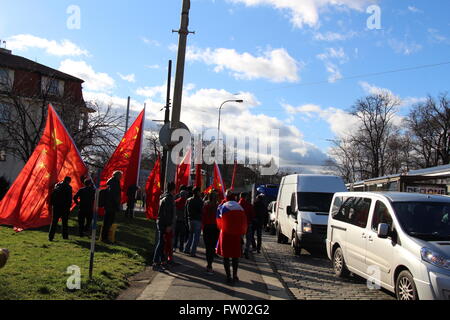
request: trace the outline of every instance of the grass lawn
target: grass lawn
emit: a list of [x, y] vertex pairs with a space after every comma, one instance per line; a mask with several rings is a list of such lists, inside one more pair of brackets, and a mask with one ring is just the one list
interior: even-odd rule
[[[136, 217], [131, 220], [125, 218], [123, 213], [116, 215], [118, 226], [116, 233], [116, 244], [108, 245], [97, 241], [96, 246], [94, 272], [92, 282], [89, 278], [90, 237], [79, 238], [76, 215], [72, 213], [69, 223], [69, 240], [62, 240], [60, 223], [53, 243], [48, 241], [48, 227], [16, 233], [9, 227], [0, 226], [0, 247], [10, 249], [10, 257], [6, 267], [0, 270], [0, 300], [27, 300], [31, 299], [44, 300], [67, 300], [71, 299], [86, 300], [102, 300], [115, 299], [121, 291], [127, 287], [127, 277], [143, 271], [145, 265], [151, 262], [155, 235], [155, 223], [145, 218], [143, 213], [136, 212]], [[67, 273], [67, 268], [73, 265], [80, 267], [81, 271], [81, 290], [68, 290], [66, 284], [71, 274]]]

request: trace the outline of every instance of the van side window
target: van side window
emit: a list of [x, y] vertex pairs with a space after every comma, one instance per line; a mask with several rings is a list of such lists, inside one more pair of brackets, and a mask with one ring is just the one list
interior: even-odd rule
[[333, 218], [339, 221], [345, 222], [349, 222], [348, 219], [350, 210], [355, 199], [356, 198], [351, 197], [344, 200], [344, 198], [341, 198], [341, 203], [337, 210], [333, 209]]
[[344, 200], [343, 197], [335, 197], [334, 201], [331, 208], [331, 214], [334, 219], [339, 220], [340, 209]]
[[353, 201], [352, 206], [350, 209], [348, 218], [348, 222], [356, 226], [363, 228], [365, 228], [367, 225], [369, 213], [372, 200], [367, 198], [355, 198], [354, 203]]
[[384, 203], [380, 201], [377, 201], [376, 203], [372, 221], [372, 230], [376, 232], [378, 231], [378, 225], [381, 223], [385, 223], [391, 226], [392, 229], [393, 221], [388, 209]]

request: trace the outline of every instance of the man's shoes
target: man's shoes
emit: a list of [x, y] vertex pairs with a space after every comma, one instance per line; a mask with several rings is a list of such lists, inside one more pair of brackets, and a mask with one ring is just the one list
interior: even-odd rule
[[192, 257], [197, 257], [196, 254], [192, 253], [189, 255]]
[[248, 252], [245, 252], [244, 255], [246, 259], [249, 259], [249, 255]]
[[232, 280], [233, 280], [233, 283], [238, 283], [239, 282], [239, 278], [236, 276], [234, 276]]
[[212, 268], [208, 268], [207, 266], [207, 271], [205, 272], [209, 275], [214, 275], [214, 272]]
[[233, 279], [231, 277], [227, 277], [227, 281], [226, 279], [227, 284], [231, 284], [229, 285], [233, 284]]
[[158, 264], [154, 264], [152, 268], [154, 272], [155, 271], [160, 272], [164, 272], [165, 270], [165, 269], [162, 265]]
[[257, 253], [260, 254], [261, 252], [261, 250], [257, 250]]

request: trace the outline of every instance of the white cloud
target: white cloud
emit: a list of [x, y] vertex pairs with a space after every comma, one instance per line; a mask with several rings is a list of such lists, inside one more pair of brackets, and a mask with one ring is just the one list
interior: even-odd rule
[[424, 97], [410, 97], [402, 98], [398, 95], [394, 94], [391, 90], [388, 89], [375, 86], [363, 81], [362, 80], [359, 84], [367, 94], [372, 94], [376, 95], [379, 94], [383, 95], [387, 95], [394, 99], [398, 100], [399, 104], [398, 108], [405, 108], [413, 106], [413, 105], [418, 103], [425, 102], [427, 99]]
[[76, 61], [67, 59], [62, 61], [59, 68], [60, 71], [64, 72], [77, 77], [85, 81], [84, 86], [87, 90], [105, 92], [109, 91], [115, 87], [115, 80], [106, 73], [97, 72], [89, 65], [84, 61]]
[[431, 28], [429, 28], [428, 31], [429, 35], [429, 39], [434, 42], [450, 44], [450, 39], [449, 39], [445, 36], [439, 33], [439, 30]]
[[119, 77], [123, 80], [131, 83], [135, 83], [136, 82], [135, 75], [136, 74], [123, 75], [120, 73], [118, 73]]
[[187, 60], [192, 61], [200, 61], [210, 65], [215, 65], [214, 72], [220, 72], [226, 69], [231, 71], [233, 76], [237, 79], [243, 79], [247, 80], [258, 79], [267, 79], [273, 82], [296, 82], [300, 80], [299, 71], [302, 64], [293, 59], [285, 49], [266, 50], [261, 56], [255, 56], [249, 53], [239, 53], [232, 49], [218, 48], [220, 49], [204, 49], [189, 47], [187, 53]]
[[340, 65], [347, 63], [349, 60], [349, 58], [342, 47], [340, 48], [327, 48], [325, 52], [317, 55], [316, 57], [324, 62], [325, 67], [327, 71], [330, 75], [328, 79], [329, 83], [333, 83], [342, 78], [342, 75], [338, 66], [334, 61], [336, 60]]
[[305, 25], [312, 27], [317, 27], [319, 24], [320, 12], [330, 8], [328, 7], [335, 7], [338, 9], [349, 9], [363, 12], [369, 4], [378, 2], [375, 0], [228, 0], [229, 2], [236, 3], [242, 3], [248, 6], [258, 6], [263, 5], [270, 6], [283, 11], [288, 11], [290, 15], [290, 20], [293, 25], [298, 28], [301, 28]]
[[422, 45], [421, 45], [414, 41], [401, 40], [395, 39], [389, 39], [388, 44], [393, 48], [396, 53], [406, 55], [410, 55], [419, 51], [422, 49]]
[[408, 10], [414, 13], [423, 13], [423, 11], [414, 6], [408, 6]]
[[162, 45], [158, 42], [158, 41], [150, 39], [145, 37], [141, 37], [141, 39], [145, 44], [158, 47]]
[[89, 52], [86, 50], [81, 49], [81, 48], [72, 42], [66, 39], [59, 42], [38, 37], [28, 34], [20, 34], [7, 38], [8, 48], [12, 50], [25, 51], [31, 48], [36, 48], [45, 50], [47, 54], [51, 55], [60, 56], [89, 56]]
[[352, 38], [357, 35], [357, 32], [351, 31], [352, 32], [344, 33], [330, 32], [322, 33], [318, 32], [314, 34], [314, 39], [318, 41], [334, 42], [335, 41], [344, 41]]
[[354, 116], [344, 110], [331, 107], [329, 108], [323, 108], [317, 105], [311, 104], [302, 105], [297, 107], [287, 104], [282, 104], [287, 113], [292, 114], [290, 115], [299, 114], [305, 115], [310, 118], [318, 117], [326, 121], [329, 125], [331, 130], [336, 136], [341, 138], [346, 136], [351, 133], [357, 128], [358, 119]]
[[161, 67], [160, 65], [156, 64], [152, 65], [146, 65], [145, 67], [148, 69], [160, 69]]

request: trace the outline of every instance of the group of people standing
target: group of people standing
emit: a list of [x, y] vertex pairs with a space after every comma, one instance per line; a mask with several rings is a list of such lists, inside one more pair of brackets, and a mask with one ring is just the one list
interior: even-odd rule
[[[218, 194], [214, 191], [203, 197], [200, 188], [182, 186], [177, 194], [175, 184], [172, 182], [167, 185], [167, 192], [161, 196], [157, 222], [157, 231], [153, 265], [154, 271], [162, 271], [174, 264], [173, 257], [173, 252], [177, 250], [181, 253], [188, 254], [192, 257], [196, 257], [198, 244], [202, 233], [206, 252], [206, 272], [210, 275], [214, 274], [213, 267], [214, 258], [218, 255], [223, 257], [223, 262], [227, 278], [227, 282], [231, 284], [239, 281], [238, 274], [239, 258], [244, 254], [248, 260], [251, 246], [257, 253], [261, 253], [262, 229], [268, 218], [267, 206], [264, 205], [264, 195], [258, 196], [252, 206], [249, 193], [240, 193], [240, 199], [236, 199], [232, 191], [227, 190], [225, 199], [219, 202]], [[257, 235], [256, 242], [253, 236]]]
[[[65, 177], [63, 181], [56, 184], [50, 198], [50, 202], [52, 209], [52, 221], [49, 232], [49, 241], [53, 241], [58, 223], [61, 218], [62, 222], [62, 233], [63, 239], [68, 239], [69, 235], [68, 230], [68, 222], [70, 212], [73, 202], [79, 207], [78, 218], [79, 237], [83, 237], [91, 231], [96, 190], [92, 180], [88, 178], [84, 180], [84, 187], [78, 190], [72, 199], [71, 177]], [[101, 242], [110, 243], [108, 237], [110, 228], [114, 224], [116, 213], [120, 211], [121, 207], [121, 187], [120, 183], [123, 173], [120, 171], [115, 171], [107, 182], [107, 186], [104, 199], [102, 205], [105, 213], [103, 223], [101, 237]], [[132, 217], [136, 198], [137, 186], [132, 186], [127, 190], [128, 198], [128, 206], [126, 216]]]

